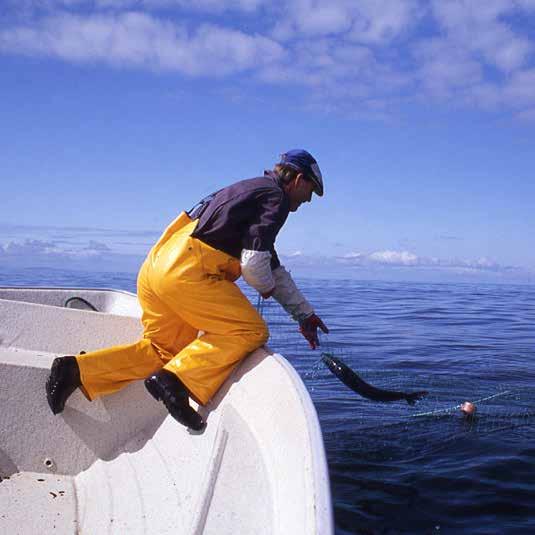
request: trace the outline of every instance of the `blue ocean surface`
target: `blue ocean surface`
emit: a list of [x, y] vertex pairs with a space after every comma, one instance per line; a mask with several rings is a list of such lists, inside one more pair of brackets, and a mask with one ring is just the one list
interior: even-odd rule
[[[312, 352], [279, 306], [270, 300], [260, 305], [271, 330], [270, 348], [284, 355], [300, 373], [316, 406], [323, 432], [328, 461], [337, 534], [418, 533], [509, 534], [535, 534], [535, 287], [509, 285], [397, 283], [299, 279], [299, 285], [332, 332], [321, 338], [322, 348]], [[135, 291], [135, 275], [120, 273], [89, 273], [59, 270], [26, 269], [15, 272], [0, 270], [0, 285], [105, 287]], [[369, 383], [382, 388], [398, 390], [427, 390], [429, 395], [413, 407], [402, 401], [382, 404], [361, 398], [336, 379], [319, 360], [323, 350], [340, 357]], [[477, 402], [477, 417], [470, 420], [461, 415], [459, 404], [466, 400]], [[258, 302], [253, 293], [244, 288], [254, 304]]]

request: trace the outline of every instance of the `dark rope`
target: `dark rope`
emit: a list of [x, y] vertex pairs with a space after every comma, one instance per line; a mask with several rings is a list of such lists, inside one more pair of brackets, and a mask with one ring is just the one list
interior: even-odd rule
[[99, 312], [97, 308], [93, 306], [90, 302], [83, 298], [76, 296], [68, 298], [65, 302], [64, 305], [65, 308], [71, 308], [67, 306], [69, 305], [69, 303], [76, 300], [80, 301], [93, 311], [98, 312]]

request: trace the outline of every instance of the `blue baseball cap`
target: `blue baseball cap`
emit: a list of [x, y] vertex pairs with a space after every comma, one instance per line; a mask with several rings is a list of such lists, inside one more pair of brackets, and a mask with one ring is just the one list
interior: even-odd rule
[[303, 173], [314, 185], [314, 192], [319, 196], [323, 196], [324, 191], [322, 175], [316, 160], [310, 153], [302, 149], [294, 149], [282, 154], [280, 164], [287, 165]]

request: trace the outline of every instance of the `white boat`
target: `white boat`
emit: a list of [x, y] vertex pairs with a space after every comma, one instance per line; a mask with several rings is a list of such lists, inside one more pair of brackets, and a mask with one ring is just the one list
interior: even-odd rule
[[137, 340], [141, 334], [140, 309], [135, 294], [112, 290], [38, 288], [0, 288], [0, 533], [13, 534], [196, 534], [263, 534], [286, 535], [333, 534], [332, 508], [325, 452], [317, 414], [303, 382], [285, 358], [266, 347], [253, 352], [240, 365], [207, 407], [199, 409], [209, 424], [202, 434], [191, 433], [179, 424], [145, 390], [142, 382], [134, 383], [115, 395], [88, 402], [78, 390], [68, 401], [63, 413], [54, 417], [47, 404], [44, 386], [54, 357]]

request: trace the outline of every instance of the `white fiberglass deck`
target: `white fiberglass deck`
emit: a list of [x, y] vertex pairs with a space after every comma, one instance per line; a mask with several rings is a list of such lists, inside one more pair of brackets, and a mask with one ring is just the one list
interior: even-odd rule
[[[30, 289], [0, 289], [0, 533], [115, 534], [331, 534], [333, 530], [328, 475], [320, 428], [312, 402], [300, 378], [285, 359], [263, 348], [250, 355], [229, 379], [209, 406], [201, 409], [209, 425], [203, 434], [192, 434], [168, 416], [164, 406], [151, 398], [139, 381], [116, 394], [90, 403], [77, 390], [61, 415], [53, 416], [47, 405], [44, 386], [52, 360], [57, 356], [137, 340], [141, 331], [137, 300], [132, 294], [108, 290]], [[64, 308], [66, 300], [77, 295], [94, 305], [100, 312]], [[67, 306], [84, 307], [83, 301], [70, 300]]]

